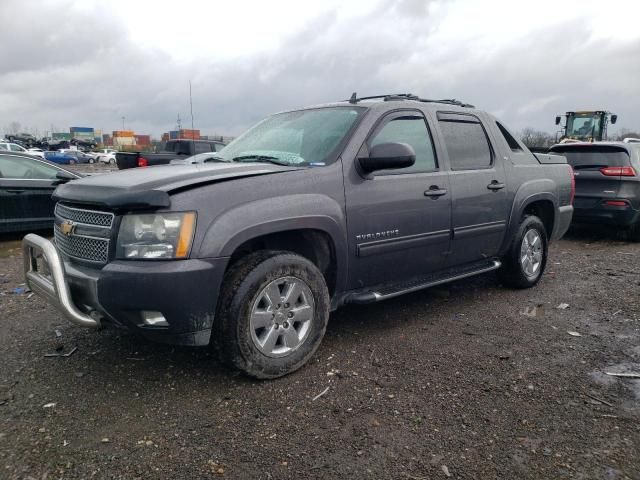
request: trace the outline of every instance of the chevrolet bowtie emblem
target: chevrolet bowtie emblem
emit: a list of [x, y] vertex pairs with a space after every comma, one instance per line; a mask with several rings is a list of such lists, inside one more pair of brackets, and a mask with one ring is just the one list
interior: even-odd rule
[[60, 224], [60, 229], [63, 234], [67, 236], [71, 235], [74, 231], [75, 225], [72, 221], [66, 220]]

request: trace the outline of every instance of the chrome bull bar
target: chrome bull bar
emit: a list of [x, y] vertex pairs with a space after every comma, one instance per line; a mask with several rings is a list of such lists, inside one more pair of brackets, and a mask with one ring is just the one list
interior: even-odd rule
[[65, 277], [64, 265], [56, 248], [52, 242], [38, 235], [29, 234], [24, 237], [22, 244], [24, 264], [25, 281], [29, 288], [35, 293], [43, 297], [50, 303], [55, 306], [73, 323], [82, 327], [95, 328], [100, 327], [100, 320], [83, 313], [78, 309], [72, 300], [68, 284]]

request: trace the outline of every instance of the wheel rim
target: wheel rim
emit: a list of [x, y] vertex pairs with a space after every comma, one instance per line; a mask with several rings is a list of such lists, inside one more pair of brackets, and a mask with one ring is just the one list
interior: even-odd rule
[[260, 352], [269, 357], [283, 357], [289, 355], [301, 346], [306, 340], [310, 331], [314, 315], [314, 299], [310, 287], [302, 280], [295, 277], [288, 276], [279, 278], [269, 283], [258, 293], [252, 307], [250, 322], [251, 335], [255, 346]]
[[525, 234], [522, 241], [521, 248], [520, 261], [522, 269], [526, 276], [530, 278], [536, 277], [540, 272], [543, 256], [543, 243], [539, 232], [534, 229], [530, 229]]

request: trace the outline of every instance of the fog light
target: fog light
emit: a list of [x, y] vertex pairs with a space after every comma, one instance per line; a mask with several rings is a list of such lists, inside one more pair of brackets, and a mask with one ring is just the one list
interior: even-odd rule
[[143, 321], [143, 325], [147, 326], [160, 327], [168, 327], [169, 325], [165, 318], [161, 312], [153, 311], [142, 311], [141, 314]]

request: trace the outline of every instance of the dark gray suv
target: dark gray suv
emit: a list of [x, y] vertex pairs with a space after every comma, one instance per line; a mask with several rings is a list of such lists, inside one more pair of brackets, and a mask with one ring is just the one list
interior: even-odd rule
[[640, 242], [640, 143], [608, 142], [584, 143], [563, 143], [552, 147], [549, 152], [564, 155], [574, 170], [576, 189], [576, 197], [574, 203], [574, 223], [587, 223], [603, 225], [627, 229], [631, 240]]

